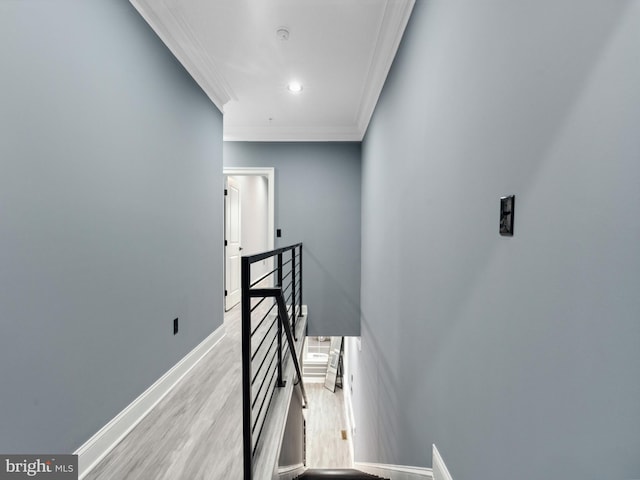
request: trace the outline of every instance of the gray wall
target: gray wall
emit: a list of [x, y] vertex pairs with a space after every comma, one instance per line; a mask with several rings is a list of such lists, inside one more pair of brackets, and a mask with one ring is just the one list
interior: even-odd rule
[[309, 335], [358, 335], [360, 331], [359, 306], [360, 284], [360, 244], [361, 152], [359, 143], [270, 143], [224, 142], [224, 165], [228, 167], [275, 167], [275, 228], [282, 228], [282, 238], [276, 239], [276, 247], [304, 241], [304, 302], [309, 308]]
[[[455, 480], [561, 478], [640, 478], [640, 176], [640, 3], [636, 1], [575, 0], [527, 1], [418, 1], [363, 145], [362, 272], [362, 351], [353, 353], [357, 461], [430, 466], [431, 443], [438, 446]], [[499, 196], [516, 194], [515, 237], [498, 236]]]
[[[0, 95], [0, 282], [0, 451], [5, 453], [72, 452], [222, 323], [222, 249], [212, 247], [222, 244], [222, 116], [126, 0], [1, 1], [0, 6], [0, 61], [2, 68]], [[180, 317], [180, 333], [173, 337], [172, 320]]]

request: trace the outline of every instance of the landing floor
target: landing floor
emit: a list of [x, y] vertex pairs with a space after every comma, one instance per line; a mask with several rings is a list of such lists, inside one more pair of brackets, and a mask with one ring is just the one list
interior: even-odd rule
[[[86, 476], [84, 480], [200, 480], [241, 479], [243, 475], [242, 460], [242, 421], [240, 311], [239, 305], [225, 315], [226, 335], [188, 375]], [[308, 389], [310, 405], [307, 414], [307, 463], [309, 467], [348, 467], [352, 466], [348, 442], [342, 439], [340, 430], [347, 429], [344, 414], [342, 390], [338, 389], [335, 395], [319, 385], [309, 384]]]
[[242, 421], [240, 311], [239, 305], [225, 316], [226, 335], [144, 419], [84, 479], [89, 480], [190, 480], [241, 479], [243, 475], [242, 452]]
[[350, 468], [353, 464], [349, 441], [342, 438], [342, 431], [348, 431], [344, 406], [344, 395], [342, 389], [337, 388], [335, 393], [325, 389], [323, 384], [305, 384], [309, 401], [309, 406], [305, 412], [307, 429], [307, 467], [312, 468]]

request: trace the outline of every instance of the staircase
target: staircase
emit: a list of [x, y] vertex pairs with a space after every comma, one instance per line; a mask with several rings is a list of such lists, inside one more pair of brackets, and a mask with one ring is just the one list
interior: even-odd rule
[[312, 353], [303, 358], [303, 376], [306, 381], [317, 383], [323, 383], [326, 377], [328, 360], [328, 355], [324, 354]]
[[306, 337], [305, 351], [303, 361], [303, 375], [306, 381], [314, 383], [323, 383], [326, 377], [330, 345], [330, 337]]
[[321, 480], [325, 479], [342, 480], [385, 480], [380, 477], [362, 472], [354, 469], [309, 469], [295, 479], [297, 480]]

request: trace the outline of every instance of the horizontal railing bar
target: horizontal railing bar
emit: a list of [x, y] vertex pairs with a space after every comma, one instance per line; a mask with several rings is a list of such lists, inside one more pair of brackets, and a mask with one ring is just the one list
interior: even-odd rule
[[248, 291], [249, 296], [253, 298], [266, 297], [277, 297], [281, 292], [281, 288], [261, 288], [259, 289], [252, 289]]
[[262, 366], [262, 362], [258, 368], [258, 371], [255, 370], [255, 365], [260, 361], [264, 362], [264, 358], [267, 357], [274, 347], [273, 342], [274, 336], [277, 342], [278, 332], [278, 327], [274, 331], [271, 327], [268, 331], [269, 335], [265, 334], [265, 337], [262, 339], [258, 348], [253, 351], [251, 359], [253, 368], [252, 369], [253, 375], [252, 379], [256, 377], [259, 372], [259, 370]]
[[290, 294], [291, 294], [291, 289], [289, 284], [282, 289], [282, 295], [284, 296]]
[[[266, 398], [266, 394], [256, 416], [256, 421], [253, 427], [252, 432], [254, 431], [261, 414], [262, 410], [264, 406], [264, 402]], [[270, 379], [268, 384], [271, 385], [271, 383], [272, 383], [276, 373], [277, 373], [277, 367], [273, 372]], [[272, 389], [275, 390], [275, 389], [276, 388]]]
[[[265, 422], [263, 421], [261, 427], [256, 437], [256, 440], [254, 445], [253, 446], [252, 455], [254, 455], [259, 441], [261, 437], [261, 435], [263, 431]], [[275, 387], [271, 392], [271, 396], [268, 403], [267, 410], [269, 409], [275, 393]]]
[[264, 280], [268, 277], [272, 275], [277, 272], [277, 268], [263, 275], [261, 278], [250, 284], [250, 288], [254, 287], [256, 285]]
[[[292, 271], [290, 269], [287, 274], [283, 276], [282, 280], [284, 281], [285, 279], [291, 275]], [[289, 283], [291, 283], [290, 281]]]
[[290, 259], [285, 262], [283, 262], [282, 267], [284, 267], [292, 263], [292, 260]]
[[[251, 334], [252, 338], [253, 336], [262, 325], [264, 322], [266, 320], [276, 304], [275, 301], [263, 317], [262, 319], [256, 327], [256, 328], [252, 330]], [[267, 298], [269, 297], [265, 297], [263, 300]]]
[[[274, 362], [277, 357], [276, 351], [272, 357], [272, 358], [268, 366], [263, 379], [252, 403], [252, 410], [255, 406], [256, 401], [257, 402], [268, 375]], [[277, 369], [277, 364], [276, 367]]]
[[264, 252], [248, 256], [244, 256], [243, 258], [247, 258], [249, 263], [251, 264], [261, 260], [263, 260], [294, 249], [302, 245], [303, 244], [299, 243], [285, 247], [284, 247], [266, 252]]
[[264, 297], [259, 301], [250, 309], [250, 313], [252, 313], [255, 309], [259, 307], [260, 305], [267, 297]]
[[261, 326], [263, 322], [266, 318], [268, 318], [270, 311], [271, 313], [272, 308], [270, 308], [270, 309], [263, 313], [262, 317], [258, 322], [258, 326], [255, 328], [254, 328], [252, 332], [252, 336]]
[[[265, 333], [264, 337], [262, 339], [252, 355], [251, 360], [253, 361], [255, 358], [258, 352], [268, 337], [269, 334], [273, 328], [274, 324], [275, 326], [278, 318], [276, 317]], [[276, 335], [277, 337], [277, 333], [276, 331]]]

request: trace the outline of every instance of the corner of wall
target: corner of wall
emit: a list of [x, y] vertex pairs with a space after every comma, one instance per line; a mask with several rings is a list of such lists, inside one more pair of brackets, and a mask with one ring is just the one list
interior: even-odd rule
[[433, 480], [453, 480], [451, 474], [450, 474], [446, 465], [435, 444], [433, 444], [432, 449], [432, 460], [433, 476]]

